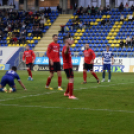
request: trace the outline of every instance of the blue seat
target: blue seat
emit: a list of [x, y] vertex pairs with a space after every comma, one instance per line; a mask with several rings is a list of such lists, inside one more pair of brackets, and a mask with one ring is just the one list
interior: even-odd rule
[[123, 47], [122, 52], [126, 52], [126, 48], [124, 48]]
[[115, 48], [114, 46], [113, 52], [116, 52], [117, 50], [116, 46]]
[[98, 52], [96, 56], [99, 57], [101, 57], [101, 52]]
[[127, 52], [131, 52], [131, 48], [129, 48], [128, 47]]
[[120, 52], [121, 52], [121, 48], [119, 47], [117, 51]]
[[106, 44], [102, 44], [102, 47], [105, 48], [106, 46]]
[[79, 56], [83, 56], [83, 52], [79, 52], [78, 54]]

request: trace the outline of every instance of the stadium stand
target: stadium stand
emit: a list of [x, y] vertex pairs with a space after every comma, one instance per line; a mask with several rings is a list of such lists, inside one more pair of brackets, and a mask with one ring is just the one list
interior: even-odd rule
[[[133, 43], [127, 44], [126, 42], [126, 38], [128, 37], [132, 38], [134, 35], [133, 31], [134, 25], [134, 24], [133, 20], [130, 20], [129, 17], [130, 15], [134, 16], [134, 13], [129, 9], [125, 9], [121, 12], [117, 9], [112, 9], [111, 11], [107, 12], [103, 12], [102, 14], [90, 15], [85, 14], [81, 15], [76, 15], [78, 14], [74, 13], [69, 20], [66, 25], [69, 29], [70, 30], [63, 33], [60, 32], [58, 35], [59, 39], [58, 43], [59, 43], [61, 47], [61, 51], [63, 46], [63, 42], [62, 40], [64, 36], [68, 36], [68, 32], [70, 35], [70, 37], [74, 38], [74, 43], [71, 50], [71, 51], [75, 52], [72, 54], [75, 56], [83, 56], [83, 54], [84, 46], [87, 42], [90, 46], [95, 52], [97, 56], [101, 56], [101, 52], [105, 50], [105, 46], [107, 45], [111, 46], [110, 50], [114, 52], [115, 57], [132, 57], [133, 55]], [[121, 39], [123, 41], [124, 45], [122, 48], [120, 45]], [[120, 15], [124, 15], [124, 20], [120, 20]], [[79, 27], [81, 22], [82, 22], [83, 27]]]
[[23, 47], [27, 45], [28, 44], [31, 48], [31, 49], [35, 47], [38, 43], [38, 42], [43, 36], [52, 24], [55, 21], [59, 14], [57, 11], [52, 11], [51, 13], [37, 12], [31, 12], [33, 11], [27, 12], [22, 11], [18, 12], [14, 11], [11, 12], [7, 10], [1, 10], [0, 17], [0, 45], [1, 47], [5, 46], [14, 47]]

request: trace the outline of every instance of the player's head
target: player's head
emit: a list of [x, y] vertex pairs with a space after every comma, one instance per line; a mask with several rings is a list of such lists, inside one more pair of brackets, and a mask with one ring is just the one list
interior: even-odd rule
[[65, 37], [63, 38], [64, 44], [68, 44], [70, 42], [68, 40], [70, 39], [67, 37]]
[[106, 48], [107, 51], [109, 51], [110, 46], [107, 45]]
[[54, 42], [57, 43], [58, 38], [57, 34], [53, 34], [53, 36], [52, 37]]
[[15, 71], [17, 71], [17, 67], [16, 66], [12, 66], [12, 70]]
[[90, 49], [89, 48], [89, 44], [86, 44], [85, 47], [86, 50]]
[[29, 45], [26, 45], [26, 50], [29, 50], [30, 49]]

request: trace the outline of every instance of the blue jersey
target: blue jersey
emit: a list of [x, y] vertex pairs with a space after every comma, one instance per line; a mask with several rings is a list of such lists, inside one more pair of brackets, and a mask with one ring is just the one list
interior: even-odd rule
[[114, 55], [113, 54], [111, 51], [105, 51], [102, 53], [102, 57], [104, 58], [104, 64], [111, 64], [111, 60]]
[[12, 80], [17, 79], [19, 81], [20, 81], [20, 77], [19, 76], [15, 71], [11, 70], [10, 70], [6, 72], [5, 76], [11, 78], [9, 79], [14, 79]]

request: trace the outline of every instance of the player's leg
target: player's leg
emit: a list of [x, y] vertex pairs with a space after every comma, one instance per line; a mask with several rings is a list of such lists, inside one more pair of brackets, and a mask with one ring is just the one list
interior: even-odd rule
[[98, 84], [100, 83], [100, 81], [97, 75], [96, 74], [93, 70], [93, 64], [89, 64], [89, 68], [90, 72], [95, 78], [96, 79]]
[[1, 80], [0, 87], [0, 92], [6, 92], [7, 94], [7, 88], [5, 87], [7, 83], [7, 79], [6, 76], [3, 76]]
[[111, 80], [111, 65], [109, 63], [107, 66], [108, 70], [107, 68], [108, 72], [108, 76], [109, 74], [108, 78], [109, 76], [108, 81], [109, 83]]
[[61, 88], [62, 82], [61, 68], [61, 66], [59, 62], [58, 62], [54, 64], [54, 68], [56, 72], [57, 70], [58, 82], [58, 90], [62, 91], [64, 89]]
[[16, 92], [16, 86], [14, 85], [12, 86], [10, 86], [9, 91], [9, 93]]
[[[64, 96], [69, 96], [69, 82], [68, 82], [66, 90], [64, 94]], [[64, 69], [66, 75], [69, 80], [69, 69]]]
[[9, 93], [16, 92], [16, 87], [13, 79], [8, 78], [7, 83], [10, 87], [9, 89]]
[[86, 62], [83, 66], [83, 83], [81, 84], [86, 84], [87, 82], [87, 72], [88, 68]]
[[49, 87], [49, 86], [51, 82], [52, 77], [53, 79], [54, 72], [50, 70], [50, 74], [48, 78], [47, 79], [45, 87], [47, 89], [53, 90], [53, 88]]
[[31, 66], [33, 66], [29, 63], [30, 64], [26, 64], [28, 75], [29, 76], [28, 78], [29, 82], [31, 80], [33, 80], [32, 77]]
[[105, 80], [105, 71], [107, 67], [106, 68], [106, 64], [104, 64], [103, 67], [102, 78], [103, 78], [102, 81], [103, 83]]

